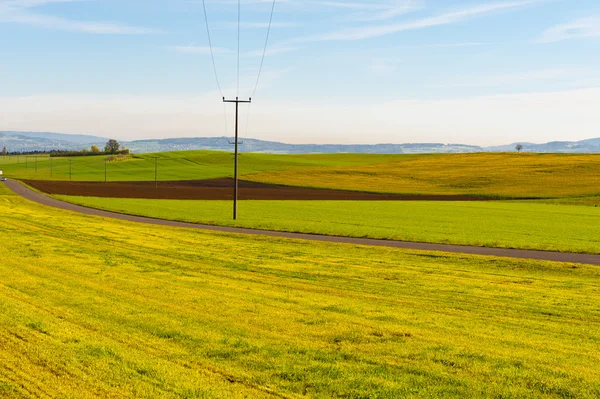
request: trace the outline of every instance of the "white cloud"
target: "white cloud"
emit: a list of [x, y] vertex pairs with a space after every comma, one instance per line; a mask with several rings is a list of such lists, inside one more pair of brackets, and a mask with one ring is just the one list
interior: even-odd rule
[[575, 20], [565, 24], [554, 26], [546, 30], [537, 41], [541, 43], [547, 43], [580, 38], [587, 38], [600, 37], [600, 15], [596, 15]]
[[460, 10], [406, 22], [374, 25], [348, 29], [296, 39], [298, 41], [306, 41], [310, 42], [317, 41], [347, 41], [369, 39], [405, 31], [422, 29], [430, 27], [452, 24], [464, 21], [470, 18], [522, 7], [539, 3], [543, 0], [523, 0], [507, 2], [483, 4]]
[[0, 22], [16, 23], [25, 24], [51, 29], [99, 34], [122, 34], [135, 35], [161, 33], [158, 30], [140, 27], [137, 27], [109, 22], [85, 21], [80, 21], [32, 12], [31, 9], [37, 7], [54, 3], [68, 3], [84, 1], [86, 0], [6, 0], [0, 3]]

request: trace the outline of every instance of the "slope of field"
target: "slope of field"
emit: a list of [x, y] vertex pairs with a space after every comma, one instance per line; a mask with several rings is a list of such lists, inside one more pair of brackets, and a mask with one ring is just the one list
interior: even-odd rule
[[[210, 151], [185, 151], [166, 153], [137, 155], [125, 160], [106, 163], [106, 176], [108, 181], [154, 181], [156, 168], [158, 181], [179, 180], [200, 180], [233, 176], [233, 154]], [[46, 156], [37, 156], [37, 168], [35, 156], [12, 156], [10, 157], [0, 157], [0, 168], [10, 177], [19, 179], [36, 180], [44, 180], [105, 181], [105, 156], [98, 156], [63, 158], [50, 158]], [[282, 155], [242, 153], [240, 157], [240, 174], [257, 173], [300, 168], [359, 165], [384, 162], [400, 158], [396, 155], [340, 154], [324, 155]]]
[[533, 198], [600, 195], [600, 155], [538, 154], [507, 154], [484, 153], [474, 154], [433, 155], [416, 157], [408, 157], [380, 164], [272, 171], [264, 173], [245, 175], [245, 179], [259, 182], [302, 186], [392, 193], [415, 194], [487, 195], [500, 197]]
[[[244, 179], [258, 182], [298, 186], [386, 193], [442, 195], [476, 195], [515, 198], [549, 198], [600, 195], [600, 155], [542, 154], [510, 154], [502, 153], [414, 155], [376, 155], [344, 154], [322, 155], [278, 155], [249, 153], [240, 155], [240, 172]], [[162, 181], [177, 180], [199, 180], [232, 176], [233, 161], [232, 154], [206, 151], [189, 151], [136, 156], [126, 161], [107, 163], [107, 181], [153, 181], [155, 168], [154, 156], [158, 157], [158, 179]], [[69, 162], [72, 162], [72, 179], [78, 181], [104, 181], [104, 157], [89, 157], [66, 159], [54, 159], [51, 172], [49, 157], [39, 158], [36, 173], [33, 158], [29, 157], [28, 166], [13, 156], [9, 159], [0, 158], [0, 166], [9, 177], [30, 180], [69, 180]]]
[[600, 208], [575, 206], [510, 202], [432, 202], [410, 201], [404, 202], [384, 201], [243, 201], [239, 203], [240, 219], [234, 223], [231, 219], [231, 201], [221, 201], [153, 200], [55, 196], [60, 199], [81, 205], [123, 213], [169, 220], [270, 230], [354, 237], [479, 246], [600, 254]]
[[10, 195], [0, 185], [0, 210], [3, 215], [0, 233], [5, 252], [0, 267], [0, 397], [133, 398], [353, 397], [456, 398], [597, 398], [600, 394], [599, 362], [600, 324], [600, 270], [596, 267], [338, 245], [249, 236], [238, 236], [116, 222], [42, 207]]

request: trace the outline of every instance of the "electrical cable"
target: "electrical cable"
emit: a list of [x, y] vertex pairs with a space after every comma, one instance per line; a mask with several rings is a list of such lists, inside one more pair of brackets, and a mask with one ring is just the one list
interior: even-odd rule
[[224, 97], [223, 94], [218, 76], [214, 54], [212, 43], [207, 13], [206, 8], [205, 0], [202, 0], [205, 20], [207, 33], [210, 49], [211, 56], [213, 67], [215, 77], [218, 89], [221, 95], [221, 97]]
[[237, 97], [239, 97], [240, 77], [240, 49], [241, 27], [241, 0], [238, 0], [238, 36], [237, 41], [238, 39], [237, 58]]
[[270, 32], [271, 30], [274, 13], [276, 0], [273, 0], [271, 11], [265, 43], [264, 49], [259, 70], [255, 87], [252, 93], [251, 99], [253, 97], [254, 97], [255, 94], [259, 84], [263, 67], [269, 40], [270, 36]]

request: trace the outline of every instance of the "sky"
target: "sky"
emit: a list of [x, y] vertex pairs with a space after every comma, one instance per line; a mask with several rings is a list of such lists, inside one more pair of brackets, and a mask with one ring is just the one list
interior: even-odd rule
[[263, 70], [258, 78], [273, 0], [240, 0], [239, 85], [238, 80], [238, 0], [205, 0], [205, 5], [216, 69], [215, 78], [202, 0], [0, 0], [0, 130], [39, 131], [97, 135], [125, 140], [159, 138], [233, 136], [235, 106], [222, 103], [222, 97], [252, 99], [252, 105], [240, 104], [240, 136], [292, 143], [394, 143], [425, 142], [491, 145], [521, 142], [573, 141], [600, 136], [600, 0], [276, 0]]

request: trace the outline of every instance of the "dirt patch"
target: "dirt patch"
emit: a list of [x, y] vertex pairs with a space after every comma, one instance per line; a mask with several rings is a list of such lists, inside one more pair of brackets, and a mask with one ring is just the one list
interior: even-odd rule
[[[76, 182], [54, 181], [39, 181], [25, 180], [24, 183], [44, 193], [59, 195], [119, 198], [170, 199], [203, 200], [231, 200], [233, 196], [233, 179], [222, 179], [187, 181], [175, 181], [159, 182], [157, 188], [154, 182]], [[434, 201], [488, 201], [492, 199], [486, 197], [430, 195], [417, 196], [413, 195], [383, 194], [336, 190], [306, 188], [267, 184], [245, 181], [239, 181], [239, 199], [244, 200], [387, 200], [406, 201], [411, 200]]]

